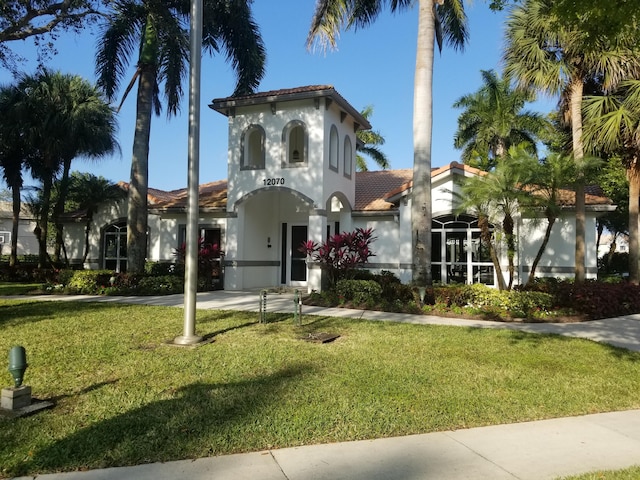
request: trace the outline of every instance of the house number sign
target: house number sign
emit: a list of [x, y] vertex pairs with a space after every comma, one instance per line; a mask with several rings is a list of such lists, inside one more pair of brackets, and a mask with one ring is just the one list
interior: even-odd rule
[[268, 186], [283, 185], [285, 184], [285, 179], [282, 177], [278, 177], [274, 178], [267, 178], [263, 179], [263, 182], [264, 186]]

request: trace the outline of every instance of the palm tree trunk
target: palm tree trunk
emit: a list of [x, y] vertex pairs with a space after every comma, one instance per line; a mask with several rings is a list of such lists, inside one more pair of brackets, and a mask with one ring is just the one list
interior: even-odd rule
[[88, 256], [90, 247], [90, 240], [89, 242], [90, 231], [92, 220], [92, 215], [88, 214], [85, 230], [85, 247], [82, 262], [83, 266]]
[[13, 211], [11, 241], [11, 248], [9, 262], [10, 267], [14, 267], [17, 263], [17, 248], [18, 240], [19, 222], [21, 206], [20, 186], [12, 185], [12, 202], [13, 200], [12, 209]]
[[432, 244], [431, 233], [431, 153], [432, 131], [432, 88], [435, 29], [434, 7], [433, 0], [420, 0], [414, 85], [414, 106], [413, 121], [414, 155], [412, 198], [411, 214], [412, 230], [415, 235], [413, 250], [413, 283], [419, 286], [430, 286], [432, 282], [431, 261], [431, 248]]
[[128, 196], [127, 251], [127, 271], [131, 273], [143, 273], [146, 255], [147, 216], [148, 166], [149, 143], [152, 112], [152, 106], [154, 79], [155, 78], [153, 68], [148, 66], [142, 66], [139, 80], [137, 102], [136, 125], [134, 140], [130, 182]]
[[556, 218], [551, 215], [547, 215], [547, 221], [548, 221], [544, 236], [542, 243], [539, 248], [535, 258], [532, 264], [529, 276], [527, 280], [526, 287], [531, 286], [535, 278], [536, 269], [549, 241], [551, 232], [554, 224], [555, 224]]
[[65, 159], [63, 165], [63, 171], [60, 180], [60, 185], [58, 198], [53, 210], [53, 221], [56, 231], [56, 236], [53, 260], [56, 264], [59, 264], [61, 260], [61, 251], [64, 251], [64, 263], [68, 268], [68, 261], [63, 244], [63, 226], [60, 219], [63, 214], [69, 186], [69, 175], [71, 164], [71, 159]]
[[632, 168], [627, 171], [629, 182], [629, 281], [636, 285], [640, 283], [640, 272], [639, 229], [640, 199], [640, 173], [636, 168]]
[[515, 269], [514, 260], [516, 247], [515, 246], [514, 225], [514, 221], [512, 215], [505, 215], [503, 222], [503, 227], [505, 235], [507, 247], [508, 270], [509, 274], [509, 280], [507, 290], [511, 290], [514, 281]]
[[493, 245], [492, 234], [489, 228], [489, 223], [488, 218], [481, 213], [478, 218], [478, 225], [480, 229], [481, 240], [487, 249], [495, 269], [499, 290], [505, 290], [506, 286], [503, 275], [499, 259]]
[[48, 265], [47, 240], [48, 232], [48, 225], [50, 205], [50, 200], [53, 177], [52, 173], [44, 176], [42, 180], [42, 204], [38, 228], [38, 268], [46, 268]]
[[[586, 277], [585, 254], [586, 215], [585, 204], [585, 183], [584, 172], [582, 168], [578, 168], [578, 177], [576, 182], [575, 195], [575, 208], [576, 222], [575, 227], [576, 231], [575, 246], [575, 280], [578, 284], [585, 281]], [[574, 161], [581, 167], [584, 156], [582, 137], [582, 100], [584, 85], [581, 77], [572, 82], [570, 89], [570, 100], [573, 150]]]

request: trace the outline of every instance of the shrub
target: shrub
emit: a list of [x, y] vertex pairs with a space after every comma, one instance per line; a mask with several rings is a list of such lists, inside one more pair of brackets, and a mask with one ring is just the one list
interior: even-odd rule
[[376, 281], [370, 280], [349, 280], [345, 279], [337, 282], [336, 289], [336, 293], [345, 300], [352, 301], [356, 304], [377, 304], [380, 300], [382, 292], [382, 288]]
[[162, 276], [171, 275], [176, 272], [176, 267], [174, 263], [166, 262], [145, 262], [145, 274], [152, 276]]
[[105, 289], [111, 286], [110, 280], [114, 275], [113, 271], [105, 270], [83, 270], [79, 271], [73, 271], [65, 287], [70, 293], [87, 294], [100, 294]]
[[627, 283], [620, 283], [614, 284], [590, 281], [578, 284], [567, 283], [560, 285], [556, 297], [557, 304], [568, 307], [592, 319], [608, 318], [640, 312], [640, 286]]
[[183, 278], [173, 275], [164, 275], [160, 276], [151, 276], [140, 278], [137, 286], [138, 294], [143, 295], [159, 295], [181, 293], [184, 291], [184, 283]]
[[373, 228], [366, 229], [358, 228], [352, 232], [345, 232], [331, 236], [320, 245], [310, 240], [303, 242], [297, 250], [311, 258], [327, 272], [331, 286], [335, 286], [340, 279], [353, 278], [355, 270], [362, 267], [374, 255], [370, 248], [372, 242], [377, 239], [373, 235]]

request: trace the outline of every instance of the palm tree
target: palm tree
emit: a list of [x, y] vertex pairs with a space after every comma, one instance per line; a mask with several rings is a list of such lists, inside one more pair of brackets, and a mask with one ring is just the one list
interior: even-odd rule
[[79, 210], [84, 210], [86, 215], [85, 234], [85, 245], [82, 263], [85, 263], [90, 251], [90, 244], [89, 239], [94, 216], [97, 212], [100, 206], [119, 201], [127, 197], [126, 192], [118, 185], [100, 176], [99, 177], [89, 173], [73, 172], [70, 177], [69, 199], [76, 204]]
[[[528, 196], [520, 189], [521, 185], [529, 183], [529, 177], [530, 171], [516, 162], [510, 162], [511, 158], [522, 154], [523, 146], [510, 148], [507, 156], [499, 159], [495, 169], [485, 175], [467, 178], [462, 186], [461, 196], [462, 200], [458, 207], [458, 211], [467, 211], [475, 209], [477, 213], [481, 213], [489, 219], [494, 218], [494, 223], [500, 218], [507, 252], [509, 280], [507, 286], [498, 276], [498, 284], [500, 289], [511, 289], [515, 278], [515, 264], [516, 244], [515, 219], [519, 210], [519, 205]], [[497, 272], [501, 275], [497, 255], [491, 257]], [[488, 253], [492, 254], [491, 248]], [[485, 245], [489, 246], [485, 240]]]
[[545, 232], [531, 267], [526, 285], [530, 286], [534, 281], [537, 267], [547, 247], [555, 222], [563, 212], [562, 192], [575, 182], [576, 174], [575, 162], [572, 157], [558, 153], [551, 153], [544, 159], [540, 161], [523, 150], [511, 156], [511, 161], [519, 170], [528, 172], [525, 177], [529, 179], [519, 187], [522, 191], [532, 194], [529, 198], [522, 201], [521, 208], [535, 218], [542, 212], [546, 221]]
[[536, 155], [536, 143], [549, 127], [549, 122], [540, 114], [523, 110], [526, 103], [535, 100], [535, 95], [532, 91], [520, 89], [514, 90], [508, 80], [497, 76], [495, 71], [481, 71], [483, 84], [477, 92], [463, 96], [454, 103], [453, 107], [465, 109], [458, 118], [458, 128], [454, 137], [454, 147], [463, 150], [461, 157], [464, 163], [489, 171], [494, 168], [498, 159], [503, 158], [512, 145], [524, 145], [531, 154]]
[[[436, 41], [441, 50], [444, 41], [455, 48], [462, 48], [468, 37], [463, 0], [418, 0], [418, 31], [414, 85], [414, 112], [413, 121], [414, 159], [411, 216], [412, 231], [416, 233], [413, 248], [413, 282], [418, 286], [427, 286], [432, 284], [431, 259], [431, 151], [433, 114], [432, 109], [433, 97], [432, 93], [433, 61]], [[346, 28], [367, 26], [375, 20], [387, 2], [383, 0], [372, 0], [364, 2], [360, 0], [317, 0], [316, 7], [306, 45], [311, 46], [317, 39], [322, 46], [330, 45], [335, 48], [337, 37], [341, 29]], [[389, 4], [392, 12], [413, 7], [416, 2], [412, 0], [390, 0]]]
[[32, 154], [28, 152], [28, 147], [24, 141], [24, 137], [20, 128], [20, 122], [17, 116], [16, 106], [19, 101], [19, 93], [15, 86], [3, 86], [0, 90], [0, 166], [3, 171], [3, 176], [6, 183], [11, 190], [12, 200], [12, 219], [11, 246], [9, 260], [9, 264], [12, 268], [17, 262], [17, 253], [19, 222], [21, 207], [21, 190], [23, 186], [23, 165], [28, 162]]
[[56, 229], [56, 239], [53, 260], [56, 264], [60, 262], [60, 252], [63, 247], [63, 226], [59, 218], [63, 214], [69, 186], [69, 176], [72, 160], [79, 155], [87, 158], [96, 159], [113, 152], [119, 149], [116, 138], [116, 121], [114, 111], [104, 100], [100, 90], [78, 76], [71, 79], [68, 101], [72, 103], [69, 106], [69, 115], [74, 116], [70, 121], [71, 129], [65, 143], [65, 150], [62, 160], [62, 171], [59, 183], [57, 199], [53, 209], [52, 219]]
[[[605, 90], [611, 89], [631, 72], [638, 69], [640, 61], [631, 48], [636, 38], [617, 38], [612, 41], [603, 37], [594, 40], [583, 32], [569, 26], [564, 26], [551, 14], [552, 0], [525, 0], [512, 9], [507, 21], [505, 58], [505, 76], [516, 79], [521, 87], [538, 89], [552, 95], [565, 94], [568, 98], [566, 116], [570, 121], [572, 129], [572, 151], [575, 162], [581, 162], [584, 156], [582, 136], [582, 100], [585, 83], [599, 77]], [[585, 180], [579, 177], [576, 186], [576, 218], [575, 281], [580, 282], [585, 281]]]
[[[366, 159], [361, 154], [361, 153], [371, 158], [378, 167], [384, 170], [390, 167], [388, 159], [385, 153], [381, 151], [378, 147], [385, 143], [385, 139], [378, 131], [368, 130], [357, 130], [356, 135], [358, 141], [356, 147], [357, 154], [356, 157], [356, 169], [359, 171], [368, 171], [368, 167]], [[373, 112], [373, 108], [370, 104], [360, 112], [365, 119], [369, 120]]]
[[[134, 137], [128, 198], [127, 242], [129, 272], [143, 272], [146, 254], [148, 171], [148, 156], [152, 111], [159, 115], [161, 111], [160, 87], [163, 83], [168, 116], [176, 115], [183, 92], [181, 85], [189, 58], [189, 24], [190, 0], [155, 1], [147, 0], [115, 0], [103, 28], [96, 58], [98, 82], [110, 100], [114, 99], [131, 60], [136, 64], [135, 74], [125, 92], [124, 98], [137, 81], [136, 129]], [[264, 73], [265, 52], [258, 28], [252, 18], [249, 0], [221, 0], [213, 2], [204, 2], [203, 19], [203, 48], [210, 53], [223, 51], [237, 73], [237, 84], [234, 94], [250, 93], [258, 84]]]
[[65, 74], [45, 69], [31, 76], [23, 75], [16, 84], [16, 112], [23, 140], [28, 148], [28, 152], [34, 152], [30, 166], [33, 176], [42, 182], [40, 217], [38, 223], [39, 267], [44, 268], [49, 262], [47, 251], [48, 224], [51, 207], [51, 195], [53, 183], [60, 169], [78, 155], [97, 156], [112, 152], [115, 147], [115, 130], [113, 116], [108, 106], [101, 102], [99, 93], [90, 83], [78, 76]]
[[617, 90], [608, 95], [586, 97], [584, 106], [585, 124], [585, 143], [590, 150], [603, 150], [620, 156], [626, 169], [629, 184], [629, 282], [636, 284], [640, 283], [640, 247], [639, 234], [640, 206], [639, 202], [640, 196], [640, 80], [628, 80], [621, 83]]

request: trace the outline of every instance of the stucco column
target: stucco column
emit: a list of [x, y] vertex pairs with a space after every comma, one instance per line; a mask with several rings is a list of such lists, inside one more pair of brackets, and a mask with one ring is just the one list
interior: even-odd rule
[[[325, 239], [327, 223], [327, 215], [325, 210], [312, 210], [309, 215], [308, 235], [309, 239], [319, 244], [321, 244]], [[323, 273], [318, 264], [310, 263], [307, 266], [307, 290], [310, 294], [313, 290], [320, 291], [322, 288], [322, 281]]]
[[237, 215], [228, 212], [226, 227], [225, 250], [225, 260], [224, 290], [239, 290], [243, 288], [242, 273], [242, 269], [237, 267], [237, 261], [241, 259], [239, 253], [243, 251], [241, 242], [243, 237], [241, 230], [242, 223]]

